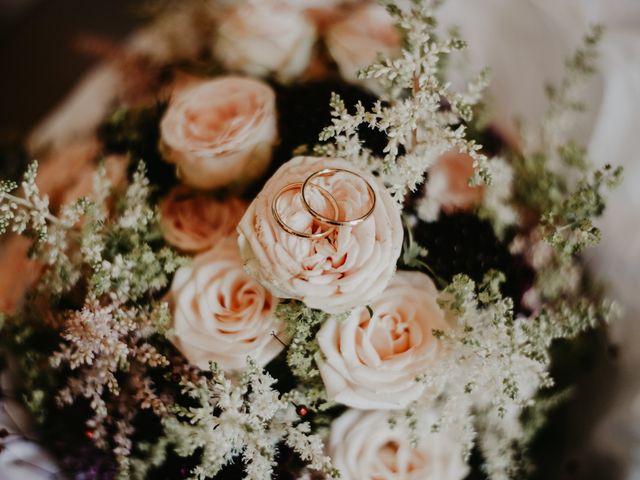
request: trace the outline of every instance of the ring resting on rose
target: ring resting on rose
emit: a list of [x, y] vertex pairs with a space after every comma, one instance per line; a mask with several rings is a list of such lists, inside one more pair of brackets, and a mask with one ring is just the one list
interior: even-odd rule
[[[282, 187], [274, 197], [271, 206], [272, 215], [280, 227], [289, 234], [302, 238], [317, 240], [327, 237], [339, 227], [353, 227], [365, 221], [374, 212], [376, 205], [376, 194], [370, 183], [361, 175], [350, 170], [339, 168], [326, 168], [317, 171], [308, 176], [303, 182], [293, 182]], [[363, 182], [367, 189], [370, 205], [365, 213], [355, 218], [340, 220], [340, 207], [334, 196], [325, 188], [312, 182], [315, 179], [323, 177], [332, 176], [339, 173], [345, 173], [356, 177]], [[283, 194], [292, 190], [299, 190], [304, 209], [321, 225], [329, 227], [319, 232], [303, 232], [295, 229], [285, 223], [278, 209], [279, 201]], [[316, 188], [332, 208], [332, 216], [326, 216], [312, 207], [308, 197], [308, 188]]]

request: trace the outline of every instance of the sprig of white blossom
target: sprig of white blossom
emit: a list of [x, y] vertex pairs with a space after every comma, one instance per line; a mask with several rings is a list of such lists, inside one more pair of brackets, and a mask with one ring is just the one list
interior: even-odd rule
[[596, 25], [585, 35], [582, 46], [567, 60], [565, 76], [557, 86], [551, 85], [547, 87], [549, 107], [540, 129], [526, 128], [524, 134], [525, 146], [520, 155], [514, 155], [513, 162], [516, 174], [519, 180], [516, 197], [521, 203], [540, 215], [542, 236], [564, 256], [575, 255], [587, 247], [597, 244], [600, 239], [600, 231], [592, 220], [603, 212], [605, 205], [603, 190], [614, 188], [621, 183], [622, 167], [615, 168], [608, 164], [597, 170], [587, 157], [587, 150], [571, 138], [571, 130], [578, 114], [585, 110], [583, 95], [586, 82], [595, 71], [598, 54], [597, 48], [603, 32], [602, 26]]
[[530, 152], [538, 151], [542, 148], [549, 157], [548, 162], [557, 168], [566, 161], [561, 158], [562, 151], [571, 141], [572, 129], [575, 123], [576, 114], [583, 112], [587, 109], [584, 99], [585, 89], [589, 80], [597, 70], [598, 49], [604, 30], [603, 25], [593, 25], [584, 37], [582, 44], [565, 62], [565, 75], [557, 85], [549, 84], [545, 87], [549, 102], [549, 106], [539, 130], [533, 128], [525, 130], [525, 151]]
[[[472, 184], [492, 183], [487, 157], [480, 152], [480, 145], [466, 138], [465, 123], [471, 119], [473, 106], [487, 82], [487, 73], [483, 72], [476, 81], [470, 83], [466, 92], [461, 94], [453, 91], [448, 84], [440, 80], [440, 64], [446, 55], [467, 47], [463, 41], [454, 37], [439, 41], [435, 34], [436, 21], [433, 12], [435, 2], [424, 0], [414, 2], [411, 9], [403, 10], [390, 3], [388, 10], [405, 36], [404, 46], [400, 55], [392, 59], [382, 59], [361, 71], [361, 79], [376, 79], [387, 91], [385, 101], [377, 101], [369, 111], [359, 102], [352, 114], [337, 94], [332, 95], [330, 104], [332, 109], [332, 124], [324, 129], [320, 136], [321, 141], [332, 141], [331, 145], [321, 146], [318, 151], [348, 159], [362, 168], [367, 168], [379, 174], [397, 200], [401, 201], [409, 191], [415, 191], [422, 182], [429, 166], [442, 154], [452, 149], [467, 153], [473, 158], [475, 171]], [[358, 128], [366, 127], [385, 133], [387, 140], [382, 159], [363, 146]]]
[[593, 172], [590, 179], [585, 178], [579, 182], [573, 191], [568, 192], [563, 201], [557, 203], [541, 216], [541, 230], [546, 240], [562, 254], [568, 256], [574, 255], [587, 247], [597, 245], [601, 237], [601, 232], [594, 222], [594, 218], [600, 215], [605, 207], [604, 189], [613, 189], [621, 183], [622, 177], [622, 167], [614, 168], [607, 164], [606, 166]]
[[47, 266], [46, 283], [51, 293], [55, 295], [68, 291], [82, 276], [71, 247], [70, 237], [82, 217], [93, 204], [88, 199], [82, 198], [71, 204], [62, 206], [60, 214], [56, 216], [50, 212], [48, 196], [41, 193], [36, 182], [38, 163], [33, 161], [27, 168], [20, 186], [19, 194], [15, 195], [18, 185], [12, 182], [0, 182], [0, 236], [9, 230], [33, 239], [32, 255], [38, 258]]
[[149, 370], [168, 367], [170, 361], [148, 340], [154, 335], [166, 330], [170, 315], [167, 304], [152, 297], [167, 286], [173, 273], [183, 262], [171, 249], [154, 247], [151, 243], [157, 236], [157, 215], [149, 200], [150, 188], [143, 163], [140, 164], [123, 196], [116, 203], [103, 166], [94, 177], [94, 190], [91, 201], [84, 199], [62, 207], [58, 217], [49, 211], [47, 197], [40, 194], [35, 182], [37, 166], [34, 162], [28, 169], [21, 185], [20, 196], [12, 195], [17, 185], [5, 184], [0, 185], [3, 226], [34, 238], [34, 254], [46, 267], [38, 289], [47, 298], [73, 291], [85, 293], [84, 305], [78, 310], [45, 312], [44, 320], [58, 329], [61, 343], [49, 360], [54, 369], [67, 368], [71, 373], [56, 398], [60, 405], [73, 404], [80, 398], [87, 399], [94, 414], [86, 420], [93, 441], [100, 448], [112, 450], [123, 472], [127, 471], [133, 431], [131, 408], [136, 403], [143, 409], [151, 409], [158, 416], [166, 415], [166, 399], [162, 398], [149, 374]]
[[[532, 318], [514, 318], [512, 300], [501, 295], [499, 288], [504, 279], [502, 273], [491, 271], [478, 286], [465, 275], [458, 275], [442, 293], [440, 303], [447, 312], [452, 329], [433, 333], [443, 342], [445, 352], [442, 358], [418, 380], [426, 384], [426, 394], [407, 410], [403, 419], [416, 435], [416, 442], [420, 442], [420, 432], [441, 429], [450, 432], [463, 443], [468, 454], [476, 444], [481, 448], [485, 462], [485, 471], [490, 472], [492, 480], [505, 480], [512, 477], [522, 465], [519, 448], [523, 446], [524, 433], [521, 416], [524, 409], [533, 406], [537, 392], [554, 385], [549, 373], [550, 360], [549, 347], [554, 340], [560, 338], [573, 338], [581, 332], [607, 323], [617, 312], [615, 305], [606, 301], [568, 300], [542, 310]], [[439, 420], [434, 424], [428, 415], [421, 414], [434, 408], [439, 412]], [[424, 424], [426, 418], [430, 423]]]
[[201, 451], [199, 463], [191, 473], [193, 479], [202, 480], [215, 476], [226, 465], [241, 458], [245, 465], [246, 478], [252, 480], [270, 480], [272, 475], [279, 443], [283, 441], [297, 452], [303, 460], [310, 463], [310, 467], [324, 473], [327, 479], [337, 478], [337, 473], [324, 453], [324, 446], [319, 436], [312, 434], [308, 424], [298, 422], [293, 405], [282, 399], [279, 393], [271, 387], [276, 381], [249, 358], [248, 366], [239, 378], [231, 379], [216, 364], [211, 364], [211, 379], [202, 378], [196, 383], [189, 381], [183, 381], [183, 393], [197, 402], [197, 406], [186, 407], [176, 406], [175, 411], [176, 415], [166, 418], [164, 422], [166, 436], [175, 446], [176, 453], [187, 458]]

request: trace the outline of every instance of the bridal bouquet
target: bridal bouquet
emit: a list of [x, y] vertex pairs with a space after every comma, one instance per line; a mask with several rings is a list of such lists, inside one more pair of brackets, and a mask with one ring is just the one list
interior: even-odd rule
[[[571, 395], [571, 383], [555, 384], [550, 346], [592, 330], [603, 332], [616, 310], [589, 275], [579, 253], [601, 237], [593, 219], [604, 211], [604, 193], [619, 181], [621, 170], [608, 166], [597, 170], [566, 132], [581, 105], [578, 88], [594, 69], [599, 27], [586, 34], [584, 44], [567, 63], [566, 80], [549, 88], [549, 110], [544, 123], [510, 130], [493, 122], [483, 92], [489, 77], [484, 71], [462, 89], [445, 81], [452, 59], [466, 44], [454, 33], [439, 29], [434, 12], [438, 1], [420, 0], [377, 3], [365, 1], [264, 0], [228, 2], [183, 2], [161, 12], [146, 33], [109, 55], [122, 76], [109, 113], [94, 132], [38, 152], [20, 180], [0, 183], [0, 233], [6, 233], [0, 256], [0, 342], [6, 366], [18, 376], [15, 394], [29, 409], [39, 441], [53, 452], [65, 477], [81, 479], [272, 478], [413, 479], [524, 478], [536, 469], [530, 447], [552, 409]], [[4, 431], [4, 446], [15, 434]]]

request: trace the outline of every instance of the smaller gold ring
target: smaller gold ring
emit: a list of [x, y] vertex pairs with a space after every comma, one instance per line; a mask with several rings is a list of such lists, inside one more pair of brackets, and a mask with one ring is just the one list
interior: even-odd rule
[[[358, 173], [349, 170], [338, 168], [325, 168], [310, 175], [304, 182], [301, 189], [301, 195], [304, 206], [312, 215], [322, 223], [337, 227], [341, 227], [348, 226], [352, 227], [364, 222], [374, 212], [376, 205], [376, 195], [374, 189], [368, 181]], [[314, 178], [337, 173], [342, 172], [351, 174], [357, 177], [364, 182], [367, 187], [369, 195], [372, 204], [369, 210], [363, 215], [354, 219], [340, 221], [340, 220], [330, 218], [323, 215], [318, 212], [311, 207], [306, 197], [306, 189], [309, 184], [319, 188], [319, 185], [311, 183]]]
[[[334, 226], [322, 232], [316, 233], [309, 233], [297, 231], [286, 224], [282, 219], [278, 211], [278, 201], [283, 194], [290, 190], [298, 189], [301, 190], [302, 186], [302, 182], [296, 182], [289, 184], [280, 189], [274, 198], [271, 206], [272, 214], [279, 225], [284, 231], [290, 234], [302, 238], [318, 240], [324, 238], [331, 234], [335, 230]], [[334, 211], [334, 217], [337, 219], [339, 215], [339, 207], [334, 197], [325, 189], [317, 185], [314, 185], [331, 205]]]

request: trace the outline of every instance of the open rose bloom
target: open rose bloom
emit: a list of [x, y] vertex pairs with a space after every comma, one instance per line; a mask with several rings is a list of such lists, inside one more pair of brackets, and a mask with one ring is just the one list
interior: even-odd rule
[[267, 168], [271, 159], [272, 149], [277, 139], [275, 97], [272, 89], [260, 81], [241, 77], [224, 77], [195, 84], [191, 84], [175, 93], [160, 124], [162, 148], [166, 161], [176, 165], [180, 177], [184, 183], [195, 188], [210, 189], [227, 186], [231, 184], [243, 185], [260, 176]]
[[468, 472], [468, 467], [462, 460], [462, 453], [456, 441], [444, 434], [433, 433], [425, 436], [418, 445], [412, 445], [409, 437], [410, 433], [407, 429], [400, 426], [392, 427], [385, 412], [362, 412], [355, 410], [349, 410], [332, 423], [329, 448], [337, 467], [341, 471], [343, 480], [463, 480]]
[[274, 336], [280, 333], [282, 326], [275, 316], [275, 309], [279, 301], [243, 270], [235, 238], [228, 238], [221, 241], [213, 248], [195, 258], [191, 266], [181, 268], [175, 275], [171, 289], [170, 299], [174, 306], [174, 342], [178, 348], [191, 363], [206, 369], [209, 362], [217, 362], [223, 369], [237, 370], [245, 366], [247, 358], [251, 358], [261, 365], [266, 364], [282, 350], [283, 346]]
[[[370, 217], [356, 227], [341, 227], [323, 240], [315, 240], [298, 237], [287, 232], [278, 224], [271, 211], [273, 202], [280, 190], [288, 184], [303, 181], [311, 174], [324, 168], [352, 168], [348, 162], [331, 158], [296, 157], [285, 164], [272, 176], [248, 208], [238, 227], [241, 252], [246, 269], [276, 296], [301, 300], [310, 307], [333, 313], [343, 312], [354, 307], [367, 304], [382, 292], [395, 272], [395, 265], [402, 246], [403, 230], [398, 206], [377, 179], [363, 172], [362, 176], [372, 187], [377, 199], [375, 209]], [[361, 180], [336, 176], [317, 180], [317, 184], [331, 193], [341, 207], [342, 219], [356, 218], [372, 204], [369, 193]], [[316, 219], [304, 208], [299, 191], [292, 191], [278, 199], [278, 208], [285, 223], [299, 231], [310, 233], [318, 228]], [[310, 187], [310, 196], [314, 190], [317, 198], [321, 196], [316, 189]]]
[[[570, 81], [556, 87], [543, 131], [515, 132], [487, 117], [495, 107], [483, 99], [484, 77], [467, 79], [456, 56], [465, 43], [446, 23], [438, 24], [436, 0], [199, 0], [174, 2], [124, 46], [102, 46], [108, 57], [59, 113], [47, 120], [24, 150], [5, 152], [0, 138], [0, 170], [14, 158], [38, 159], [17, 182], [0, 182], [0, 268], [0, 384], [4, 365], [15, 365], [20, 384], [11, 389], [38, 417], [30, 431], [59, 459], [61, 476], [79, 479], [157, 479], [440, 480], [529, 478], [512, 475], [526, 462], [530, 432], [539, 429], [550, 400], [571, 401], [551, 385], [556, 371], [563, 372], [561, 390], [580, 392], [564, 379], [585, 378], [573, 355], [607, 351], [607, 326], [617, 311], [590, 276], [581, 250], [599, 239], [596, 216], [603, 212], [605, 191], [621, 179], [616, 168], [596, 168], [577, 145], [545, 130], [569, 123], [563, 107], [579, 103]], [[3, 419], [3, 384], [0, 388], [0, 480], [32, 478], [21, 470], [5, 476], [6, 452], [22, 434]], [[569, 67], [592, 71], [597, 28]], [[537, 464], [536, 478], [560, 478], [556, 475]], [[56, 476], [34, 464], [35, 477]], [[561, 339], [558, 358], [548, 349]], [[529, 138], [553, 144], [528, 146]], [[30, 457], [14, 464], [30, 469]]]
[[323, 356], [319, 368], [329, 396], [339, 403], [359, 409], [397, 409], [405, 407], [418, 398], [425, 388], [416, 378], [429, 371], [429, 366], [438, 362], [442, 347], [434, 335], [433, 330], [446, 331], [448, 327], [444, 313], [437, 303], [438, 292], [429, 277], [419, 272], [398, 272], [384, 291], [370, 304], [369, 309], [362, 307], [356, 308], [343, 320], [332, 318], [323, 325], [316, 338]]
[[301, 10], [276, 2], [269, 1], [237, 5], [224, 12], [224, 19], [217, 32], [213, 47], [214, 53], [228, 69], [258, 76], [273, 74], [283, 80], [290, 80], [299, 75], [306, 69], [310, 61], [316, 35], [314, 27]]

